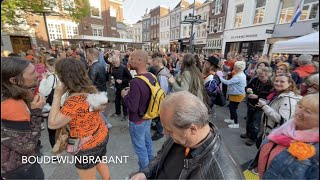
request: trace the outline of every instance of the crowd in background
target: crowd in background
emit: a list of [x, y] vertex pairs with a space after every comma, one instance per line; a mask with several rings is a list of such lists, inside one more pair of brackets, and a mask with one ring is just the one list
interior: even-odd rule
[[[291, 159], [289, 142], [298, 141], [315, 147], [317, 156], [319, 152], [319, 134], [314, 130], [319, 128], [319, 110], [314, 107], [319, 107], [319, 66], [318, 57], [306, 54], [301, 55], [279, 56], [270, 57], [267, 55], [255, 54], [249, 57], [241, 53], [229, 52], [226, 56], [214, 53], [210, 54], [149, 52], [146, 67], [148, 71], [156, 76], [166, 94], [179, 91], [188, 91], [198, 97], [206, 106], [211, 114], [215, 117], [216, 102], [219, 95], [223, 95], [227, 103], [225, 106], [229, 108], [230, 116], [224, 120], [230, 128], [239, 128], [239, 123], [237, 110], [241, 102], [247, 103], [246, 133], [238, 135], [248, 140], [244, 144], [250, 146], [255, 144], [260, 149], [256, 157], [250, 166], [250, 170], [257, 173], [262, 177], [275, 178], [280, 176], [286, 178], [295, 177], [296, 172], [280, 171], [284, 166], [292, 167], [301, 166], [296, 159], [292, 164], [285, 164], [275, 157]], [[129, 120], [130, 109], [124, 101], [121, 92], [129, 87], [131, 81], [137, 73], [130, 63], [134, 50], [130, 48], [124, 52], [113, 50], [104, 50], [91, 47], [73, 49], [69, 48], [64, 49], [54, 48], [48, 49], [30, 50], [17, 54], [2, 52], [2, 57], [7, 57], [7, 61], [14, 57], [18, 57], [28, 60], [34, 65], [39, 86], [35, 86], [34, 96], [39, 93], [47, 99], [47, 110], [41, 111], [48, 114], [50, 142], [53, 148], [56, 142], [54, 129], [58, 129], [71, 122], [80, 128], [84, 128], [71, 118], [66, 122], [62, 123], [60, 119], [71, 113], [64, 101], [71, 103], [77, 100], [79, 108], [84, 106], [81, 93], [99, 93], [107, 91], [108, 81], [115, 92], [115, 111], [112, 117], [122, 117], [122, 120]], [[97, 156], [105, 154], [105, 148], [99, 145], [108, 141], [108, 130], [100, 126], [104, 121], [109, 130], [112, 126], [104, 115], [96, 111], [92, 111], [92, 116], [97, 116], [102, 118], [93, 123], [85, 117], [83, 122], [87, 122], [101, 130], [92, 146], [88, 145], [87, 150], [81, 153], [92, 153]], [[163, 137], [163, 128], [161, 124], [161, 119], [154, 119], [152, 128], [157, 131], [150, 139], [157, 140]], [[301, 168], [306, 174], [302, 173], [297, 177], [306, 178], [314, 178], [318, 168], [311, 164], [309, 169], [305, 167]], [[96, 165], [76, 164], [79, 174], [82, 178], [91, 177], [85, 169]], [[97, 165], [97, 170], [103, 176], [110, 176], [109, 172], [101, 172], [99, 168], [107, 168], [102, 165]], [[59, 86], [57, 79], [64, 83], [69, 91], [64, 91], [63, 87]], [[314, 157], [310, 155], [310, 162], [314, 163], [318, 162]], [[61, 117], [56, 114], [62, 106]], [[55, 94], [59, 94], [59, 100], [54, 100]], [[139, 164], [141, 170], [147, 166]], [[58, 89], [58, 93], [50, 90]], [[77, 97], [70, 100], [71, 95]], [[270, 163], [270, 159], [278, 160]]]

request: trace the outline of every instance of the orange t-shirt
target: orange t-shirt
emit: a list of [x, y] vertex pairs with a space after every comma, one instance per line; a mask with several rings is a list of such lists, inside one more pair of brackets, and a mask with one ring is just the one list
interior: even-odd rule
[[83, 145], [82, 149], [90, 149], [95, 147], [101, 144], [105, 139], [107, 135], [108, 130], [99, 112], [95, 111], [93, 112], [89, 112], [89, 105], [86, 99], [86, 95], [77, 95], [69, 97], [65, 102], [64, 105], [60, 111], [63, 114], [72, 118], [72, 119], [68, 124], [70, 128], [70, 134], [69, 132], [70, 137], [75, 138], [81, 138], [89, 136], [95, 133], [95, 135], [87, 142]]

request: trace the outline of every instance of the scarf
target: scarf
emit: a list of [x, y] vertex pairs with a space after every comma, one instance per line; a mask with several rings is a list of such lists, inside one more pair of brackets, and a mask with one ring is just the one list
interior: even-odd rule
[[267, 100], [270, 102], [276, 98], [280, 93], [274, 90], [273, 91], [272, 90], [268, 96], [267, 95]]
[[296, 127], [294, 123], [294, 120], [289, 120], [291, 121], [288, 121], [278, 128], [274, 130], [269, 134], [268, 138], [269, 140], [274, 142], [277, 144], [287, 147], [289, 147], [291, 142], [294, 141], [298, 141], [308, 143], [312, 143], [319, 142], [319, 135], [318, 128], [316, 128], [305, 130], [296, 130]]

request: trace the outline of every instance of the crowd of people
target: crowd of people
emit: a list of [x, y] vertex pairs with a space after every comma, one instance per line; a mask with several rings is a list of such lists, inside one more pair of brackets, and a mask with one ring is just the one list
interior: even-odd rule
[[[130, 175], [131, 179], [244, 179], [242, 170], [225, 147], [218, 129], [209, 119], [216, 116], [216, 106], [229, 107], [230, 116], [223, 119], [228, 128], [239, 128], [238, 109], [240, 103], [244, 102], [247, 106], [246, 133], [238, 135], [248, 141], [244, 143], [248, 146], [256, 145], [259, 150], [248, 169], [263, 179], [285, 178], [319, 179], [319, 73], [317, 57], [308, 54], [274, 57], [257, 54], [248, 57], [240, 53], [229, 52], [224, 60], [223, 54], [168, 53], [129, 49], [125, 52], [114, 50], [104, 51], [94, 47], [70, 49], [62, 50], [58, 48], [29, 50], [25, 53], [15, 54], [2, 53], [1, 68], [2, 72], [1, 131], [1, 155], [6, 158], [1, 161], [2, 177], [11, 178], [44, 178], [43, 172], [39, 164], [21, 164], [21, 156], [38, 156], [40, 147], [41, 120], [47, 121], [50, 143], [53, 149], [58, 147], [75, 156], [88, 156], [101, 157], [106, 154], [109, 137], [109, 130], [112, 126], [103, 112], [109, 102], [107, 90], [109, 86], [115, 94], [115, 112], [110, 116], [129, 122], [129, 133], [134, 150], [138, 158], [139, 171]], [[103, 179], [110, 179], [109, 165], [102, 163], [75, 163], [80, 179], [95, 179], [97, 170]], [[154, 94], [150, 85], [162, 89], [166, 97], [158, 106], [160, 115], [152, 119], [145, 118]], [[160, 151], [154, 156], [153, 142], [165, 136], [169, 136]], [[62, 139], [62, 131], [68, 134], [65, 145], [60, 147]], [[156, 130], [152, 136], [150, 129]]]

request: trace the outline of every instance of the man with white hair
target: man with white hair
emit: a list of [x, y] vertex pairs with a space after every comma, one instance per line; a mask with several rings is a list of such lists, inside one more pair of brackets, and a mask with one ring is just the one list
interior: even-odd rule
[[[129, 87], [129, 82], [132, 78], [132, 77], [129, 71], [124, 65], [120, 63], [120, 60], [118, 56], [114, 56], [110, 59], [112, 59], [112, 64], [113, 66], [111, 70], [111, 74], [114, 78], [115, 82], [116, 93], [115, 102], [115, 110], [116, 112], [111, 116], [114, 117], [120, 117], [121, 115], [121, 101], [123, 100], [121, 96], [121, 92], [124, 88]], [[126, 105], [123, 103], [122, 102], [123, 118], [120, 120], [127, 120], [128, 118], [128, 113]]]
[[224, 145], [218, 130], [209, 120], [208, 110], [203, 102], [197, 97], [191, 93], [186, 91], [180, 91], [171, 94], [165, 98], [160, 107], [160, 116], [164, 131], [169, 137], [162, 147], [155, 158], [149, 163], [147, 167], [143, 169], [136, 174], [132, 176], [131, 180], [146, 179], [244, 179], [243, 174], [241, 170]]
[[299, 56], [298, 61], [298, 67], [295, 69], [294, 70], [291, 75], [293, 80], [295, 81], [296, 85], [300, 85], [303, 82], [304, 78], [309, 76], [313, 73], [316, 72], [316, 68], [312, 65], [312, 55], [304, 54], [303, 54]]

